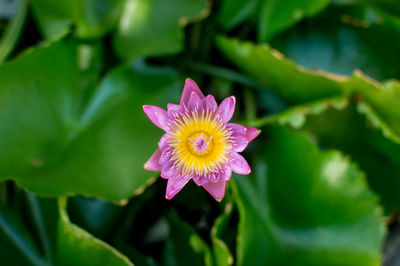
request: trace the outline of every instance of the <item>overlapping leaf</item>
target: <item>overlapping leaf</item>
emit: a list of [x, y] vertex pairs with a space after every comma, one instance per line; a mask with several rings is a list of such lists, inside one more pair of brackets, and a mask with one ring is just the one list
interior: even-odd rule
[[[400, 196], [397, 189], [400, 185], [400, 149], [400, 145], [393, 142], [388, 139], [378, 130], [374, 126], [371, 119], [367, 120], [366, 117], [360, 116], [357, 109], [364, 108], [362, 103], [358, 103], [358, 107], [353, 104], [342, 111], [331, 109], [317, 116], [310, 116], [305, 124], [304, 129], [312, 133], [314, 137], [323, 147], [339, 149], [350, 155], [353, 160], [359, 164], [360, 168], [366, 172], [368, 183], [373, 190], [379, 194], [382, 203], [385, 208], [385, 212], [389, 214], [395, 209], [400, 206]], [[363, 112], [370, 112], [366, 108]]]
[[[88, 103], [86, 105], [81, 79], [82, 73], [78, 66], [76, 45], [69, 42], [62, 41], [40, 48], [0, 68], [0, 117], [2, 122], [0, 126], [0, 146], [2, 150], [0, 157], [0, 176], [1, 180], [13, 178], [22, 186], [39, 194], [50, 196], [70, 195], [77, 193], [105, 198], [116, 201], [130, 197], [136, 190], [144, 186], [153, 174], [143, 170], [143, 165], [155, 149], [161, 132], [150, 123], [142, 111], [142, 105], [175, 102], [170, 98], [178, 98], [181, 83], [177, 81], [176, 73], [170, 69], [151, 68], [142, 65], [116, 69], [106, 76]], [[26, 73], [23, 79], [19, 78], [20, 73]]]
[[48, 39], [53, 39], [68, 31], [71, 26], [76, 26], [76, 35], [83, 38], [96, 38], [104, 35], [116, 26], [122, 11], [125, 0], [104, 0], [100, 1], [86, 0], [65, 0], [61, 1], [45, 0], [33, 0], [32, 3], [33, 10], [43, 35]]
[[8, 206], [0, 205], [0, 242], [1, 248], [0, 255], [3, 265], [105, 265], [133, 265], [129, 260], [113, 248], [83, 230], [70, 222], [65, 208], [66, 200], [61, 200], [58, 212], [57, 207], [56, 200], [39, 198], [32, 193], [20, 192], [20, 197], [16, 201], [20, 203], [12, 205], [27, 207], [24, 210], [12, 209]]
[[169, 239], [167, 240], [166, 245], [164, 252], [164, 264], [173, 266], [196, 265], [205, 265], [209, 266], [212, 265], [212, 260], [210, 251], [208, 246], [196, 233], [191, 227], [180, 219], [176, 214], [172, 213], [169, 217], [170, 233]]
[[110, 246], [102, 241], [89, 234], [85, 231], [70, 222], [66, 210], [66, 199], [59, 199], [59, 214], [60, 216], [58, 226], [57, 249], [57, 265], [133, 265], [126, 257]]
[[230, 29], [236, 26], [245, 20], [255, 16], [255, 14], [260, 6], [262, 2], [259, 0], [250, 0], [244, 2], [240, 0], [223, 0], [218, 16], [219, 21], [222, 26], [227, 29]]
[[173, 54], [179, 52], [183, 49], [183, 44], [184, 34], [182, 29], [189, 21], [204, 18], [208, 13], [208, 8], [206, 0], [194, 0], [190, 1], [180, 0], [138, 0], [127, 0], [116, 34], [114, 36], [114, 46], [118, 55], [123, 59], [130, 61], [142, 56], [153, 56]]
[[310, 0], [290, 1], [290, 2], [283, 0], [270, 0], [264, 2], [261, 13], [259, 21], [258, 32], [258, 39], [261, 41], [265, 41], [269, 39], [274, 35], [288, 28], [305, 17], [309, 17], [315, 15], [328, 5], [330, 1], [328, 0]]
[[276, 265], [288, 263], [295, 265], [378, 265], [380, 258], [380, 249], [384, 234], [381, 211], [377, 203], [377, 197], [371, 193], [366, 186], [363, 173], [347, 158], [335, 151], [320, 152], [307, 138], [304, 134], [293, 133], [286, 129], [274, 127], [263, 131], [268, 137], [261, 155], [250, 178], [235, 176], [234, 192], [239, 209], [240, 217], [238, 244], [238, 265], [257, 265], [261, 260]]
[[220, 50], [240, 68], [267, 85], [272, 90], [294, 103], [302, 103], [330, 97], [352, 94], [359, 94], [364, 99], [366, 104], [370, 105], [373, 109], [375, 116], [375, 121], [380, 121], [382, 125], [381, 128], [389, 138], [400, 144], [400, 116], [398, 115], [400, 96], [400, 87], [396, 81], [389, 82], [382, 85], [370, 79], [356, 71], [352, 77], [339, 76], [315, 70], [308, 70], [296, 65], [289, 60], [283, 57], [280, 53], [266, 45], [256, 45], [249, 42], [241, 42], [237, 40], [220, 37], [217, 41]]
[[353, 7], [332, 7], [316, 18], [310, 19], [277, 36], [271, 40], [270, 44], [298, 64], [308, 68], [318, 68], [333, 73], [345, 75], [351, 75], [355, 69], [359, 69], [374, 79], [380, 80], [400, 77], [400, 63], [396, 58], [400, 56], [400, 52], [397, 48], [400, 44], [399, 28], [386, 14], [367, 7], [355, 6]]
[[214, 261], [215, 265], [220, 266], [225, 266], [234, 264], [234, 259], [232, 254], [227, 245], [222, 238], [224, 234], [228, 231], [234, 233], [231, 227], [230, 220], [233, 211], [233, 207], [231, 203], [228, 203], [225, 209], [223, 214], [216, 219], [211, 232], [212, 248], [214, 256]]

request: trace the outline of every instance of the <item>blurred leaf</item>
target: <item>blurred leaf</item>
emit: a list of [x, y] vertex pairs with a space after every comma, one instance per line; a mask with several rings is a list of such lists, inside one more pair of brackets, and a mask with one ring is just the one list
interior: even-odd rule
[[[39, 48], [14, 61], [0, 67], [0, 145], [2, 152], [0, 156], [0, 179], [15, 179], [19, 185], [41, 195], [54, 196], [80, 194], [95, 196], [115, 201], [123, 200], [144, 189], [151, 176], [155, 177], [158, 174], [145, 171], [143, 165], [154, 151], [162, 132], [152, 124], [145, 115], [142, 109], [142, 104], [160, 104], [164, 106], [173, 99], [177, 101], [180, 95], [181, 85], [175, 72], [168, 68], [153, 68], [143, 65], [117, 68], [106, 76], [87, 105], [83, 105], [83, 94], [77, 60], [77, 47], [72, 43], [61, 41], [45, 47]], [[25, 73], [23, 80], [19, 73]]]
[[36, 244], [32, 236], [23, 223], [20, 217], [11, 209], [0, 204], [0, 256], [2, 265], [46, 265], [46, 262], [44, 258], [40, 253]]
[[382, 130], [383, 134], [388, 138], [400, 144], [400, 82], [396, 80], [391, 80], [381, 84], [370, 79], [359, 72], [355, 72], [349, 84], [353, 91], [359, 94], [362, 101], [359, 104], [359, 110], [367, 115], [367, 117], [372, 122], [374, 126]]
[[222, 239], [223, 232], [231, 229], [229, 228], [229, 224], [232, 213], [233, 208], [231, 203], [228, 203], [225, 209], [223, 214], [216, 219], [212, 228], [211, 233], [212, 248], [215, 262], [214, 261], [215, 265], [219, 266], [223, 266], [232, 265], [234, 261], [233, 257], [226, 243]]
[[246, 1], [238, 0], [223, 0], [222, 3], [221, 9], [218, 15], [218, 19], [221, 25], [226, 29], [231, 29], [241, 23], [245, 20], [253, 17], [258, 10], [256, 9], [260, 6], [261, 0], [250, 0]]
[[185, 266], [189, 265], [194, 266], [212, 265], [212, 259], [209, 247], [188, 224], [182, 221], [175, 213], [171, 213], [168, 218], [170, 227], [170, 235], [167, 240], [163, 256], [164, 261], [163, 265], [174, 266], [180, 265]]
[[[246, 124], [255, 127], [260, 127], [271, 124], [288, 125], [295, 129], [299, 129], [303, 128], [311, 132], [318, 142], [325, 147], [339, 149], [348, 154], [354, 159], [367, 174], [368, 182], [373, 190], [381, 197], [386, 213], [390, 214], [395, 208], [400, 206], [400, 197], [397, 189], [400, 185], [400, 162], [398, 154], [400, 154], [400, 145], [388, 140], [394, 138], [390, 129], [385, 123], [365, 101], [358, 99], [356, 104], [352, 103], [350, 106], [347, 98], [338, 97], [338, 98], [325, 99], [318, 101], [292, 107], [278, 114], [268, 116], [252, 121], [247, 121]], [[389, 105], [391, 101], [386, 101]]]
[[15, 16], [15, 15], [17, 12], [19, 6], [22, 1], [23, 0], [0, 0], [0, 19], [10, 19]]
[[[12, 52], [16, 46], [24, 25], [28, 8], [28, 4], [27, 0], [21, 0], [19, 1], [14, 1], [14, 3], [19, 3], [18, 11], [17, 12], [12, 20], [8, 25], [4, 32], [1, 36], [0, 43], [0, 64], [6, 60]], [[0, 10], [2, 7], [0, 4]]]
[[289, 125], [293, 128], [297, 129], [302, 128], [306, 121], [308, 115], [318, 115], [330, 108], [334, 108], [340, 110], [344, 109], [348, 106], [349, 102], [348, 98], [344, 97], [337, 97], [324, 99], [318, 101], [296, 106], [289, 108], [282, 112], [277, 114], [271, 115], [252, 121], [246, 121], [245, 123], [253, 127], [261, 127], [272, 123], [280, 125]]
[[173, 54], [180, 52], [183, 48], [184, 33], [182, 28], [191, 21], [201, 19], [208, 15], [208, 9], [207, 0], [193, 0], [189, 1], [183, 0], [127, 0], [118, 28], [113, 41], [117, 54], [123, 59], [130, 61], [142, 56], [155, 56]]
[[241, 177], [235, 176], [234, 191], [240, 214], [238, 245], [238, 265], [256, 265], [261, 261], [267, 261], [272, 264], [279, 265], [290, 261], [292, 265], [378, 265], [380, 258], [380, 249], [384, 234], [382, 215], [375, 196], [366, 187], [363, 173], [352, 163], [338, 152], [334, 151], [321, 152], [303, 134], [293, 133], [286, 129], [274, 127], [264, 131], [268, 136], [262, 156], [258, 161], [251, 177]]
[[396, 0], [331, 0], [332, 4], [339, 6], [365, 6], [372, 7], [378, 9], [380, 9], [391, 14], [398, 16], [400, 15], [400, 5], [398, 1]]
[[313, 16], [325, 8], [329, 4], [330, 0], [299, 0], [295, 1], [277, 0], [269, 0], [264, 2], [261, 12], [258, 28], [258, 41], [266, 41], [276, 34], [285, 30], [299, 21], [305, 17], [309, 17]]
[[272, 49], [267, 45], [258, 45], [248, 42], [241, 42], [235, 39], [230, 39], [220, 36], [217, 40], [217, 46], [223, 54], [237, 65], [237, 67], [256, 78], [265, 84], [267, 88], [281, 95], [287, 99], [295, 103], [302, 103], [335, 96], [341, 96], [344, 92], [344, 84], [348, 79], [347, 77], [331, 75], [318, 70], [308, 70], [300, 68], [290, 61], [286, 59], [276, 50]]
[[70, 222], [66, 210], [66, 199], [59, 199], [59, 212], [60, 218], [58, 226], [58, 241], [57, 245], [58, 251], [58, 265], [133, 265], [129, 260], [129, 259], [107, 244], [96, 238]]
[[386, 214], [390, 214], [394, 209], [400, 207], [400, 195], [397, 188], [400, 187], [400, 144], [394, 143], [383, 136], [376, 124], [371, 123], [371, 119], [367, 120], [366, 117], [360, 116], [357, 112], [368, 112], [368, 109], [363, 108], [364, 102], [357, 103], [358, 109], [355, 105], [351, 105], [343, 111], [339, 111], [331, 109], [318, 116], [309, 117], [305, 125], [304, 129], [312, 133], [313, 135], [323, 147], [339, 149], [353, 158], [367, 174], [368, 183], [373, 190], [378, 193], [385, 208]]
[[[48, 262], [54, 262], [56, 255], [56, 250], [55, 246], [56, 240], [57, 228], [58, 214], [56, 200], [50, 199], [41, 198], [30, 192], [24, 192], [25, 199], [28, 204], [28, 210], [30, 215], [28, 219], [29, 221], [35, 229], [36, 234], [38, 241]], [[27, 211], [20, 210], [23, 218]]]
[[271, 45], [276, 48], [299, 65], [308, 68], [319, 68], [323, 70], [338, 74], [347, 75], [351, 75], [356, 69], [360, 69], [368, 75], [376, 79], [380, 80], [400, 77], [400, 63], [397, 59], [400, 55], [399, 47], [400, 45], [400, 27], [393, 24], [372, 9], [357, 6], [350, 8], [329, 8], [324, 14], [317, 18], [309, 20], [295, 27], [271, 40]]
[[83, 38], [94, 38], [101, 37], [115, 27], [122, 11], [123, 4], [126, 0], [104, 0], [100, 1], [92, 0], [65, 0], [61, 1], [45, 0], [32, 0], [32, 7], [40, 28], [46, 39], [54, 39], [67, 32], [69, 27], [76, 26], [76, 36]]
[[352, 77], [340, 76], [323, 72], [319, 70], [309, 70], [296, 65], [289, 60], [283, 57], [280, 53], [266, 45], [256, 45], [249, 42], [241, 42], [235, 39], [230, 39], [220, 36], [217, 40], [217, 44], [220, 50], [239, 67], [268, 86], [268, 88], [295, 103], [302, 103], [352, 93], [358, 94], [365, 99], [365, 103], [371, 106], [372, 110], [370, 112], [375, 114], [375, 121], [379, 120], [383, 126], [381, 128], [386, 136], [395, 142], [400, 143], [400, 117], [399, 113], [400, 93], [400, 84], [396, 81], [392, 81], [388, 82], [383, 85], [365, 76], [359, 71], [355, 71]]
[[70, 215], [71, 220], [85, 230], [103, 240], [109, 233], [115, 229], [114, 226], [122, 211], [122, 207], [101, 199], [93, 198], [89, 198], [80, 196], [76, 196], [69, 199], [68, 206], [68, 211]]

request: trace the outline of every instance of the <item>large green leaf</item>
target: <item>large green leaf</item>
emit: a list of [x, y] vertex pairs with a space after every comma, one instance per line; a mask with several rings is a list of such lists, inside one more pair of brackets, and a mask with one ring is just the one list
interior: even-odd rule
[[65, 0], [61, 1], [45, 0], [31, 0], [34, 13], [39, 24], [40, 29], [47, 39], [52, 39], [68, 31], [68, 28], [73, 25], [76, 26], [76, 35], [83, 38], [93, 38], [100, 37], [115, 27], [122, 11], [124, 0], [104, 0], [100, 1], [92, 0]]
[[[373, 9], [356, 6], [351, 8], [329, 8], [320, 16], [314, 19], [307, 20], [305, 23], [300, 24], [286, 32], [279, 35], [271, 40], [270, 44], [298, 64], [308, 68], [319, 68], [334, 73], [345, 75], [351, 75], [355, 69], [359, 69], [366, 73], [367, 75], [379, 80], [400, 77], [400, 63], [397, 59], [400, 55], [399, 47], [400, 43], [399, 27], [395, 27], [391, 21], [384, 16], [384, 13], [375, 12]], [[382, 53], [383, 49], [386, 53]]]
[[385, 136], [397, 143], [400, 144], [400, 82], [397, 80], [390, 80], [381, 84], [370, 79], [358, 72], [355, 73], [349, 83], [351, 90], [359, 95], [359, 107], [360, 112], [366, 113], [367, 117], [371, 120], [375, 127], [380, 128]]
[[208, 8], [206, 0], [193, 0], [189, 1], [183, 0], [127, 0], [116, 34], [114, 36], [114, 46], [118, 55], [122, 58], [130, 61], [142, 56], [154, 56], [172, 54], [180, 52], [183, 48], [184, 33], [182, 28], [190, 21], [204, 18], [208, 13]]
[[66, 210], [66, 199], [59, 199], [59, 213], [60, 217], [58, 227], [57, 250], [58, 250], [57, 265], [133, 265], [126, 257], [110, 246], [102, 241], [89, 234], [85, 231], [70, 222]]
[[[400, 185], [400, 145], [389, 140], [378, 130], [380, 126], [380, 122], [373, 117], [368, 120], [364, 117], [359, 115], [359, 112], [363, 112], [368, 116], [373, 116], [367, 106], [360, 102], [357, 106], [351, 105], [343, 111], [339, 111], [332, 109], [325, 112], [317, 116], [309, 116], [305, 125], [304, 129], [312, 133], [315, 138], [323, 147], [339, 149], [351, 156], [351, 158], [359, 164], [360, 168], [366, 172], [368, 183], [373, 190], [378, 193], [388, 215], [396, 208], [400, 207], [400, 196], [397, 189]], [[373, 120], [375, 124], [369, 122]]]
[[235, 176], [234, 189], [236, 201], [238, 205], [240, 216], [238, 243], [238, 265], [256, 265], [261, 261], [276, 265], [288, 263], [292, 265], [378, 265], [380, 258], [380, 249], [384, 234], [383, 220], [376, 196], [372, 194], [366, 186], [363, 173], [351, 162], [336, 151], [319, 151], [304, 134], [293, 133], [284, 128], [270, 127], [263, 133], [268, 135], [261, 157], [257, 161], [251, 177]]
[[[160, 104], [164, 106], [173, 99], [177, 102], [180, 92], [182, 83], [177, 81], [176, 73], [172, 69], [153, 68], [142, 65], [131, 67], [121, 67], [114, 70], [105, 77], [93, 95], [88, 104], [85, 103], [85, 92], [80, 84], [82, 73], [78, 68], [77, 55], [77, 47], [71, 43], [63, 41], [38, 49], [0, 68], [0, 145], [2, 152], [0, 156], [0, 179], [14, 179], [20, 185], [39, 194], [50, 196], [70, 195], [78, 193], [118, 201], [132, 196], [135, 191], [142, 191], [146, 184], [155, 173], [145, 171], [143, 167], [144, 163], [154, 151], [162, 132], [150, 122], [142, 111], [142, 104]], [[20, 78], [20, 73], [25, 73], [24, 78]]]
[[277, 0], [269, 0], [264, 2], [261, 13], [259, 21], [258, 30], [258, 39], [261, 41], [266, 41], [274, 35], [288, 28], [305, 17], [309, 17], [314, 15], [319, 12], [329, 4], [330, 0], [299, 0], [295, 1]]
[[243, 122], [250, 126], [259, 128], [268, 124], [289, 125], [296, 129], [302, 128], [307, 120], [307, 116], [315, 116], [320, 114], [324, 112], [330, 108], [334, 108], [338, 110], [341, 110], [348, 106], [349, 102], [348, 98], [344, 97], [336, 97], [334, 98], [329, 98], [301, 105], [297, 105], [293, 107], [289, 108], [282, 112], [277, 114], [271, 115], [251, 121]]
[[247, 126], [260, 127], [271, 124], [288, 125], [295, 129], [304, 129], [311, 133], [317, 142], [324, 147], [339, 149], [352, 157], [366, 173], [368, 182], [371, 187], [380, 197], [385, 208], [386, 214], [390, 214], [394, 209], [400, 206], [400, 197], [397, 189], [400, 185], [400, 162], [398, 154], [400, 154], [400, 145], [390, 140], [394, 138], [390, 129], [367, 103], [361, 99], [357, 99], [357, 103], [350, 102], [347, 98], [340, 98], [323, 99], [322, 100], [292, 107], [278, 114], [268, 116], [251, 121], [246, 122]]
[[347, 77], [331, 75], [318, 70], [309, 70], [301, 68], [296, 65], [281, 54], [267, 45], [256, 45], [250, 42], [244, 42], [234, 39], [229, 39], [225, 37], [218, 37], [217, 44], [220, 50], [223, 54], [237, 65], [237, 67], [261, 81], [271, 90], [283, 96], [287, 99], [294, 103], [302, 103], [329, 97], [342, 95], [344, 90], [344, 84], [348, 79]]
[[249, 42], [241, 42], [235, 39], [230, 39], [223, 37], [218, 37], [217, 43], [221, 51], [239, 67], [268, 86], [268, 88], [294, 103], [303, 103], [312, 101], [316, 101], [335, 96], [339, 96], [349, 94], [358, 94], [364, 99], [366, 104], [373, 109], [370, 113], [374, 113], [375, 120], [379, 120], [382, 126], [381, 129], [387, 137], [400, 144], [400, 117], [399, 113], [400, 91], [400, 84], [396, 81], [391, 81], [381, 84], [371, 79], [364, 75], [359, 71], [355, 71], [352, 77], [334, 75], [317, 70], [309, 70], [295, 64], [267, 45], [256, 45]]

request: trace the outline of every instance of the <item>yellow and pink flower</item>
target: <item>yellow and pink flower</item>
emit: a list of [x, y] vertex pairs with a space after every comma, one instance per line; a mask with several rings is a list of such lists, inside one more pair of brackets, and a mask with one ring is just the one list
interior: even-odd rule
[[235, 107], [235, 96], [228, 97], [218, 106], [213, 96], [209, 95], [205, 97], [195, 82], [187, 78], [185, 84], [179, 105], [175, 104], [167, 104], [167, 111], [156, 106], [147, 105], [143, 106], [144, 112], [154, 124], [166, 132], [159, 141], [157, 150], [145, 164], [145, 169], [152, 171], [160, 171], [162, 178], [168, 179], [166, 194], [166, 199], [171, 199], [192, 179], [198, 186], [202, 186], [217, 200], [221, 200], [224, 196], [226, 183], [230, 178], [233, 171], [239, 174], [248, 175], [251, 170], [246, 160], [239, 153], [245, 149], [250, 141], [257, 137], [260, 131], [253, 127], [249, 127], [227, 122], [232, 118]]

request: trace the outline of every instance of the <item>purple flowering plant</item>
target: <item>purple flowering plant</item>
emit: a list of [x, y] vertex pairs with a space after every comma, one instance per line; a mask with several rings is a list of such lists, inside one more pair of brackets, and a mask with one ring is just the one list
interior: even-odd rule
[[168, 103], [167, 111], [157, 106], [147, 105], [143, 106], [143, 110], [151, 121], [165, 132], [159, 142], [156, 150], [144, 166], [148, 171], [161, 171], [161, 177], [168, 180], [166, 192], [166, 198], [171, 199], [191, 180], [208, 191], [218, 201], [224, 198], [226, 183], [231, 177], [232, 171], [238, 174], [246, 175], [250, 173], [251, 169], [244, 157], [240, 154], [254, 138], [258, 136], [260, 131], [253, 127], [248, 127], [229, 122], [234, 113], [236, 100], [234, 96], [224, 99], [219, 106], [211, 94], [205, 97], [195, 82], [188, 78], [185, 83], [179, 104]]
[[[173, 265], [206, 266], [298, 265], [317, 266], [323, 265], [400, 266], [400, 81], [400, 1], [392, 0], [379, 1], [275, 0], [264, 1], [214, 0], [0, 0], [0, 265], [115, 265], [132, 266]], [[184, 76], [195, 77], [202, 90], [189, 78], [182, 87]]]

